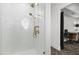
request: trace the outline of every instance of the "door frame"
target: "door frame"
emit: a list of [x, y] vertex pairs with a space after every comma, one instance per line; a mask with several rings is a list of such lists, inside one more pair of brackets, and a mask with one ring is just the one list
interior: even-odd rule
[[62, 8], [61, 7], [60, 14], [60, 48], [61, 50], [64, 49], [64, 12], [62, 10], [63, 8], [73, 3], [68, 3], [67, 5]]
[[64, 12], [62, 10], [60, 13], [60, 46], [61, 50], [64, 49]]

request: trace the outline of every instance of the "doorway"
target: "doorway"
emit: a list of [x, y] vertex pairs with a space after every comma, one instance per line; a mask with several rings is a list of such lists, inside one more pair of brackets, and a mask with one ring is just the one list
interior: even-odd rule
[[61, 8], [60, 19], [60, 40], [61, 52], [62, 50], [65, 54], [65, 52], [70, 52], [66, 54], [79, 54], [79, 50], [78, 52], [79, 48], [79, 13], [78, 9], [79, 11], [78, 5], [79, 7], [79, 3], [73, 3], [67, 6], [62, 9]]

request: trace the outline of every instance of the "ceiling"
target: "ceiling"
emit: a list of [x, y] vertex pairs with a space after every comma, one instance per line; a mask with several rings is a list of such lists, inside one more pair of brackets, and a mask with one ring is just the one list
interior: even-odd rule
[[75, 18], [79, 19], [79, 3], [73, 3], [69, 5], [62, 9], [63, 12], [64, 10], [64, 14], [72, 17]]

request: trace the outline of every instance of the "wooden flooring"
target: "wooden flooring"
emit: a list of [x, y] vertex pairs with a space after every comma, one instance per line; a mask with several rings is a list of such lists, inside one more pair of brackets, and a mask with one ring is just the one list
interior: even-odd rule
[[64, 49], [60, 51], [59, 51], [53, 48], [51, 48], [51, 55], [79, 55], [79, 43], [77, 44], [66, 44], [64, 45]]

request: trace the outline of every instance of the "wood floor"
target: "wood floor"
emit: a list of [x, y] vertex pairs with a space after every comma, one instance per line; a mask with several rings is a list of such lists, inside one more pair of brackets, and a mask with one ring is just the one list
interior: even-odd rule
[[64, 49], [60, 51], [57, 50], [53, 48], [51, 48], [51, 54], [54, 55], [79, 55], [79, 43], [77, 44], [68, 44], [64, 45]]

